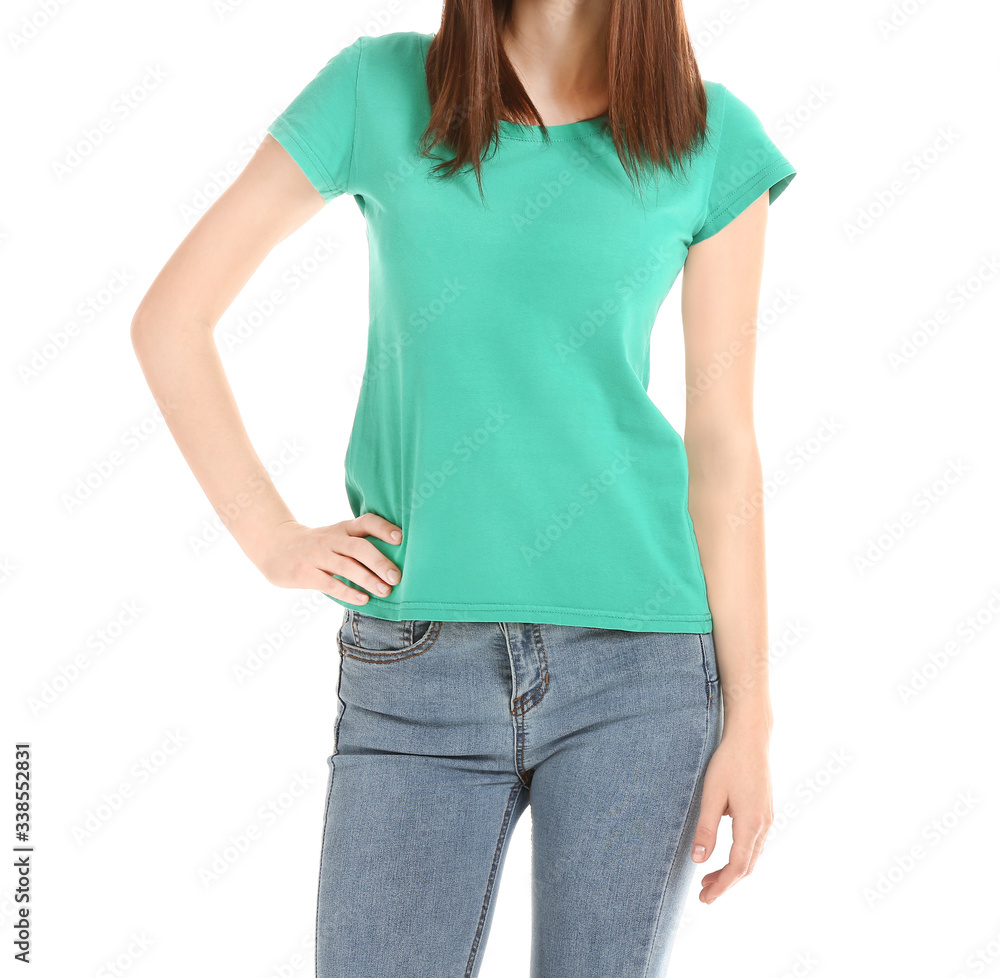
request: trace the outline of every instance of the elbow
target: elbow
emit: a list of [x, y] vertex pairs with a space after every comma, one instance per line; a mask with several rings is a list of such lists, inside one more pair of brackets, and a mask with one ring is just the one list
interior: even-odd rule
[[136, 354], [140, 354], [150, 333], [150, 318], [147, 310], [141, 303], [133, 315], [130, 326], [130, 338], [133, 349]]
[[[137, 355], [149, 350], [154, 346], [162, 350], [165, 346], [187, 343], [193, 335], [203, 331], [203, 320], [199, 317], [195, 317], [175, 309], [155, 308], [144, 303], [139, 306], [132, 318], [130, 328], [130, 337], [133, 348]], [[211, 334], [211, 327], [207, 327], [207, 331]]]
[[142, 322], [137, 317], [133, 317], [130, 327], [130, 339], [133, 350], [137, 355], [140, 351], [141, 343], [143, 332]]

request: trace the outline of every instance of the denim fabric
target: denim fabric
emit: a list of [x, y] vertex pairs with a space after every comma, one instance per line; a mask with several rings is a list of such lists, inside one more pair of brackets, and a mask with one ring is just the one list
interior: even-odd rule
[[697, 865], [690, 858], [706, 766], [722, 735], [722, 706], [712, 634], [643, 632], [538, 623], [389, 621], [346, 608], [339, 634], [339, 699], [325, 815], [317, 912], [317, 978], [470, 978], [478, 973], [511, 831], [530, 803], [532, 862], [531, 978], [661, 978]]

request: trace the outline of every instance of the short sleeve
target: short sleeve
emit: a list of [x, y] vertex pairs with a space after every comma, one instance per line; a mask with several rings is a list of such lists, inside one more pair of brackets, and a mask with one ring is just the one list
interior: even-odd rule
[[326, 201], [350, 191], [350, 184], [356, 122], [357, 88], [364, 39], [364, 34], [353, 43], [343, 48], [328, 61], [271, 124], [267, 131], [281, 144]]
[[795, 168], [771, 140], [758, 117], [748, 105], [721, 85], [724, 100], [719, 131], [715, 136], [716, 154], [713, 174], [708, 192], [705, 220], [692, 237], [692, 245], [712, 236], [728, 224], [766, 191], [769, 191], [769, 203], [773, 203], [796, 175]]

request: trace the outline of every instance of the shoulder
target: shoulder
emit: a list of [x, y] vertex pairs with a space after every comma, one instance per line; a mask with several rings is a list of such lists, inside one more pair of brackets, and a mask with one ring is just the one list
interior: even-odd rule
[[721, 82], [714, 80], [702, 79], [702, 83], [705, 89], [709, 106], [719, 103], [724, 100], [727, 89]]
[[705, 86], [708, 97], [710, 117], [714, 113], [719, 123], [729, 129], [753, 128], [760, 125], [760, 118], [751, 105], [722, 83], [706, 80]]
[[718, 111], [724, 106], [728, 92], [728, 90], [724, 84], [715, 80], [703, 79], [702, 81], [706, 94], [708, 110], [710, 114], [714, 111]]
[[707, 118], [710, 131], [719, 129], [723, 123], [729, 95], [729, 91], [723, 83], [714, 80], [702, 79], [706, 95], [707, 109]]
[[394, 146], [399, 140], [412, 141], [413, 129], [427, 116], [427, 91], [425, 67], [425, 55], [433, 36], [413, 31], [399, 31], [380, 35], [363, 35], [355, 42], [360, 51], [356, 91], [358, 117], [367, 121], [358, 127], [359, 138], [368, 140], [373, 153], [384, 153], [390, 141]]
[[708, 102], [708, 128], [710, 136], [720, 137], [723, 141], [740, 141], [746, 138], [757, 138], [763, 131], [763, 125], [757, 112], [743, 99], [722, 83], [714, 81], [704, 81]]
[[705, 136], [708, 144], [716, 144], [723, 127], [727, 90], [723, 84], [715, 80], [701, 79], [706, 97], [706, 127]]
[[413, 31], [400, 31], [379, 35], [362, 35], [353, 43], [360, 48], [365, 60], [387, 67], [422, 55], [434, 35]]
[[401, 31], [378, 35], [361, 35], [353, 44], [359, 49], [359, 84], [362, 91], [371, 93], [374, 98], [392, 100], [392, 96], [402, 93], [420, 92], [425, 86], [425, 75], [424, 68], [426, 51], [433, 36], [413, 31]]

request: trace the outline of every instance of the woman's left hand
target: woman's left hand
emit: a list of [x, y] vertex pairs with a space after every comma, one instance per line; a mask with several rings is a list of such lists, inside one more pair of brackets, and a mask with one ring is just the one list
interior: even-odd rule
[[706, 770], [699, 821], [696, 830], [691, 855], [695, 862], [703, 863], [712, 855], [721, 818], [726, 815], [731, 816], [733, 841], [729, 861], [725, 866], [704, 876], [699, 900], [709, 904], [753, 870], [773, 820], [772, 792], [768, 756], [768, 740], [766, 734], [744, 732], [738, 729], [725, 730]]

